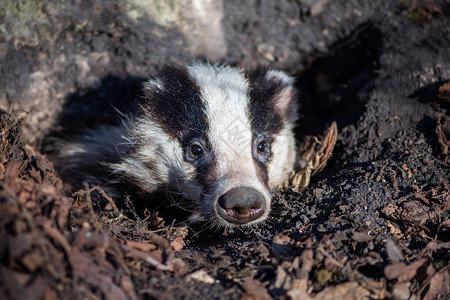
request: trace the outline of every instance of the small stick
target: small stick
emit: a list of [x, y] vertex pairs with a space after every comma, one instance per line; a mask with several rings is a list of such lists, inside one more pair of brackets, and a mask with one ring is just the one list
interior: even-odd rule
[[[81, 190], [75, 193], [73, 193], [73, 196], [86, 194], [89, 195], [90, 195], [90, 193], [94, 191], [98, 191], [110, 204], [112, 207], [114, 211], [114, 212], [120, 214], [120, 212], [113, 200], [98, 186], [94, 186], [88, 190]], [[89, 198], [88, 200], [90, 200]], [[90, 196], [89, 197], [90, 199]]]

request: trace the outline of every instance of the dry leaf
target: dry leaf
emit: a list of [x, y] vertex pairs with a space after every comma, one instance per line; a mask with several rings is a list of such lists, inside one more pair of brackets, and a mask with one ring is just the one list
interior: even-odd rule
[[341, 284], [335, 286], [331, 286], [326, 288], [317, 294], [313, 299], [318, 300], [332, 300], [365, 299], [369, 299], [370, 293], [369, 291], [360, 286], [355, 282], [349, 282]]
[[323, 170], [331, 156], [335, 145], [336, 144], [338, 131], [336, 122], [333, 122], [330, 126], [324, 133], [323, 137], [306, 137], [304, 142], [301, 147], [300, 152], [303, 162], [299, 170], [293, 172], [290, 177], [289, 181], [284, 185], [286, 186], [290, 184], [296, 187], [305, 187], [309, 185], [310, 177]]
[[445, 119], [440, 118], [437, 122], [437, 125], [435, 131], [438, 137], [438, 141], [440, 145], [441, 151], [445, 158], [444, 159], [445, 162], [450, 161], [450, 119], [448, 118], [443, 118]]
[[445, 101], [450, 102], [450, 82], [448, 82], [444, 84], [439, 88], [438, 95], [439, 98]]
[[245, 295], [240, 299], [243, 300], [269, 300], [273, 299], [261, 282], [258, 281], [254, 279], [248, 278], [241, 283], [241, 285], [245, 292]]

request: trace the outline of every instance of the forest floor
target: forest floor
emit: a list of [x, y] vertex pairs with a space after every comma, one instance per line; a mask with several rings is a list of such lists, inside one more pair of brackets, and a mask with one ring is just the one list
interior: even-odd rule
[[[199, 225], [193, 228], [178, 225], [180, 220], [172, 218], [162, 209], [134, 209], [133, 203], [117, 208], [112, 200], [98, 188], [82, 190], [70, 195], [64, 192], [64, 185], [46, 156], [21, 140], [21, 125], [28, 116], [19, 110], [3, 111], [0, 117], [0, 299], [207, 299], [408, 299], [450, 299], [450, 95], [450, 19], [448, 10], [417, 9], [408, 15], [376, 16], [354, 28], [351, 33], [331, 46], [326, 54], [311, 59], [296, 74], [302, 105], [298, 137], [320, 134], [333, 120], [337, 123], [339, 134], [334, 152], [325, 169], [313, 178], [310, 185], [304, 190], [292, 187], [276, 192], [271, 215], [266, 223], [251, 229], [214, 232]], [[98, 193], [111, 204], [101, 208], [91, 201], [91, 193]], [[84, 97], [105, 97], [101, 87]], [[129, 87], [125, 81], [119, 87]]]

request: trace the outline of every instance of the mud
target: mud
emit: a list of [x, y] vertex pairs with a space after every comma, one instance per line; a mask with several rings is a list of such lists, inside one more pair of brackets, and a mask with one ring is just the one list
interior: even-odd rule
[[[333, 121], [337, 122], [339, 137], [332, 156], [324, 170], [315, 176], [305, 191], [292, 187], [277, 192], [269, 221], [253, 229], [213, 232], [199, 224], [191, 229], [179, 225], [183, 215], [173, 209], [111, 198], [97, 189], [68, 193], [46, 156], [40, 153], [50, 136], [72, 133], [100, 122], [111, 122], [112, 105], [124, 110], [139, 94], [139, 83], [162, 62], [189, 62], [194, 58], [210, 58], [220, 50], [192, 48], [192, 41], [176, 26], [167, 26], [153, 18], [130, 18], [120, 12], [125, 2], [110, 6], [93, 3], [92, 10], [73, 4], [65, 10], [38, 9], [53, 21], [34, 28], [30, 37], [17, 34], [23, 29], [5, 17], [10, 36], [3, 36], [0, 55], [2, 104], [14, 106], [1, 114], [0, 175], [0, 297], [7, 299], [60, 298], [169, 299], [256, 299], [447, 299], [450, 295], [449, 251], [450, 247], [450, 153], [450, 104], [448, 96], [450, 75], [450, 6], [444, 1], [403, 2], [379, 1], [333, 1], [281, 1], [266, 3], [248, 1], [245, 7], [229, 0], [224, 3], [221, 23], [227, 52], [221, 61], [252, 67], [263, 64], [282, 69], [296, 76], [302, 105], [297, 135], [300, 142], [306, 135], [318, 135]], [[99, 207], [89, 199], [97, 192], [109, 205]], [[28, 111], [28, 115], [18, 110], [20, 105]], [[126, 203], [117, 208], [113, 201]]]

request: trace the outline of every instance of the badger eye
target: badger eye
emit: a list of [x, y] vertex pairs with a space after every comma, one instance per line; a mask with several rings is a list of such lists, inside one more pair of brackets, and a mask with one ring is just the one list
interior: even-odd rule
[[204, 141], [198, 138], [197, 139], [191, 140], [185, 147], [185, 153], [184, 155], [186, 160], [190, 161], [190, 162], [194, 163], [207, 154]]
[[259, 138], [255, 143], [253, 154], [258, 160], [264, 163], [266, 163], [268, 160], [271, 154], [270, 143], [267, 139]]
[[203, 153], [203, 149], [200, 145], [196, 144], [193, 144], [190, 149], [191, 153], [194, 157], [198, 157], [202, 155]]
[[267, 152], [268, 149], [266, 141], [262, 141], [257, 144], [257, 152], [259, 153], [263, 153]]

